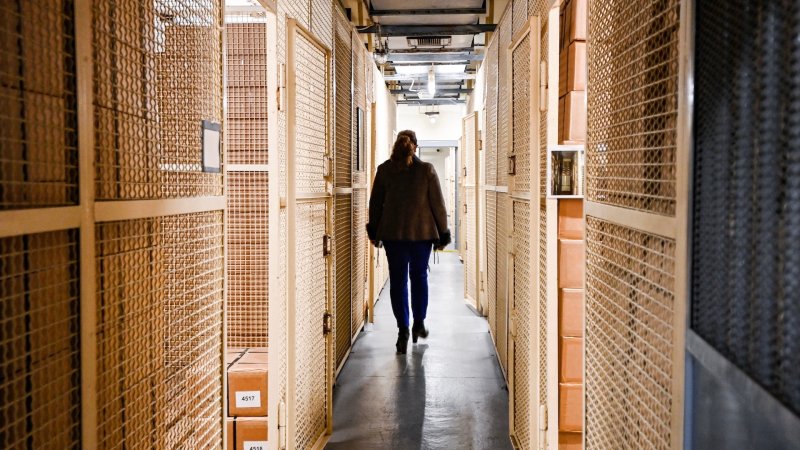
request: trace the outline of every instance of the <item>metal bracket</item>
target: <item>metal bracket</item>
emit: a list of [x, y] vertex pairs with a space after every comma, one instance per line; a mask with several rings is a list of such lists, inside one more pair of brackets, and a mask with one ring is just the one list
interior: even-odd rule
[[332, 314], [331, 313], [326, 311], [323, 315], [323, 334], [326, 335], [331, 333], [333, 328], [332, 318]]

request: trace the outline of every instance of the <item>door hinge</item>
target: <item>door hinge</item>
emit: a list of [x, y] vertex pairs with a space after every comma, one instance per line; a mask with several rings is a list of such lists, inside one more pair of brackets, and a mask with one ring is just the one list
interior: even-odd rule
[[331, 313], [326, 311], [323, 315], [323, 334], [326, 335], [332, 332], [333, 325], [332, 320], [332, 315]]
[[329, 155], [325, 155], [323, 161], [324, 165], [323, 169], [324, 177], [329, 178], [333, 176], [333, 158]]
[[547, 439], [546, 432], [548, 428], [548, 422], [547, 409], [546, 404], [540, 404], [539, 413], [539, 448], [543, 450], [546, 449]]
[[332, 239], [330, 235], [326, 234], [324, 235], [323, 236], [323, 256], [325, 257], [329, 256], [332, 252], [331, 247], [331, 243]]
[[278, 448], [282, 450], [286, 449], [287, 437], [286, 408], [286, 403], [282, 400], [279, 405], [278, 410], [278, 427], [279, 431], [278, 442]]
[[276, 95], [277, 111], [285, 111], [285, 102], [286, 80], [287, 76], [286, 72], [287, 66], [283, 63], [279, 65], [278, 76], [278, 86], [276, 91]]

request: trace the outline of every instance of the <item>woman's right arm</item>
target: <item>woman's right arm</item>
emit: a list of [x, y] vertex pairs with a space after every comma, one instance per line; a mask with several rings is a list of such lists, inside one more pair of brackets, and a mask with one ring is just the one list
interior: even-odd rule
[[382, 166], [379, 166], [374, 180], [369, 202], [369, 220], [367, 226], [367, 232], [370, 240], [374, 243], [377, 234], [378, 228], [381, 218], [386, 192], [384, 184]]

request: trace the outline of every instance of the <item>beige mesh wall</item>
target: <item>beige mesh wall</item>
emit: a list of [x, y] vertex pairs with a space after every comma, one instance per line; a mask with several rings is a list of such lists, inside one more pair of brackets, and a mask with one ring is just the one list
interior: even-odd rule
[[[0, 390], [3, 399], [0, 403], [0, 448], [81, 448], [81, 387], [85, 381], [81, 371], [81, 324], [79, 223], [66, 224], [62, 208], [50, 213], [38, 208], [77, 205], [79, 201], [77, 114], [77, 71], [75, 7], [73, 0], [48, 2], [4, 2], [0, 7], [0, 118], [3, 124], [0, 134], [0, 326]], [[32, 224], [41, 226], [43, 222], [61, 223], [61, 229], [41, 233], [21, 224], [20, 216], [38, 211], [46, 213]]]
[[492, 39], [489, 44], [484, 62], [484, 72], [486, 76], [484, 130], [485, 139], [484, 148], [486, 207], [484, 216], [486, 233], [485, 243], [486, 247], [486, 292], [488, 303], [487, 317], [492, 335], [496, 345], [498, 340], [497, 335], [497, 194], [497, 98], [498, 91], [497, 74], [497, 60], [498, 44], [496, 39]]
[[0, 302], [3, 311], [0, 330], [0, 349], [4, 355], [0, 365], [3, 376], [1, 384], [4, 400], [0, 406], [0, 448], [80, 448], [81, 401], [78, 263], [78, 230], [66, 230], [0, 238]]
[[96, 199], [146, 199], [222, 195], [222, 175], [202, 172], [199, 124], [203, 119], [221, 122], [221, 95], [219, 74], [221, 69], [220, 5], [216, 2], [189, 1], [127, 2], [116, 4], [100, 0], [93, 2], [92, 20], [94, 72]]
[[[353, 288], [352, 309], [352, 330], [354, 338], [361, 329], [365, 320], [365, 305], [367, 275], [366, 268], [368, 260], [368, 247], [369, 243], [366, 233], [367, 209], [367, 169], [366, 165], [369, 148], [368, 141], [370, 134], [369, 126], [368, 89], [372, 84], [372, 58], [357, 33], [353, 33], [353, 127], [353, 212], [353, 253], [352, 284]], [[357, 124], [356, 107], [361, 108], [363, 116], [362, 125], [364, 129], [360, 135], [365, 141], [358, 145]], [[360, 156], [360, 164], [354, 160]]]
[[352, 318], [353, 322], [352, 332], [354, 338], [360, 331], [365, 321], [365, 302], [367, 275], [366, 269], [367, 261], [367, 248], [369, 241], [366, 233], [367, 211], [368, 204], [366, 188], [355, 188], [353, 192], [353, 219], [352, 223], [353, 241], [352, 292], [353, 297], [352, 302]]
[[98, 443], [101, 448], [149, 447], [156, 448], [221, 446], [222, 348], [223, 236], [222, 211], [98, 224], [96, 230], [97, 282], [98, 414]]
[[[293, 164], [288, 182], [294, 184], [289, 201], [294, 203], [295, 217], [289, 218], [288, 226], [294, 242], [293, 255], [294, 266], [289, 274], [294, 280], [295, 292], [290, 294], [293, 299], [294, 330], [293, 349], [293, 390], [294, 416], [290, 418], [290, 439], [296, 448], [310, 448], [329, 430], [328, 415], [332, 362], [328, 353], [328, 340], [323, 330], [322, 319], [330, 310], [331, 285], [329, 263], [323, 243], [330, 232], [329, 223], [332, 206], [329, 202], [330, 186], [325, 167], [330, 156], [330, 115], [332, 84], [330, 46], [316, 40], [317, 36], [293, 27], [293, 51], [291, 63], [293, 70], [294, 97], [288, 107], [293, 108], [291, 128], [295, 134], [288, 136]], [[317, 28], [334, 30], [329, 13], [327, 23], [317, 22]]]
[[4, 124], [0, 132], [0, 145], [2, 152], [0, 163], [0, 209], [11, 209], [78, 204], [78, 170], [76, 80], [74, 5], [74, 1], [58, 1], [51, 4], [39, 4], [27, 2], [5, 3], [0, 9], [0, 38], [3, 42], [0, 69], [0, 115]]
[[[537, 376], [539, 405], [551, 406], [548, 401], [550, 382], [547, 375], [550, 363], [549, 359], [557, 360], [557, 354], [548, 353], [548, 307], [549, 287], [547, 270], [548, 266], [548, 232], [554, 238], [558, 230], [548, 229], [548, 209], [546, 197], [546, 162], [548, 139], [548, 113], [546, 109], [539, 112], [539, 120], [538, 129], [539, 139], [538, 156], [532, 162], [531, 171], [539, 170], [539, 180], [538, 187], [535, 183], [531, 188], [539, 193], [538, 243], [539, 247], [538, 270], [538, 296], [533, 301], [538, 301], [538, 309], [536, 313], [538, 334], [538, 346], [537, 350], [539, 361], [539, 368]], [[549, 27], [548, 12], [544, 1], [540, 1], [540, 10], [536, 11], [541, 21], [541, 27], [539, 45], [539, 58], [543, 66], [547, 68], [549, 49]], [[548, 417], [548, 427], [552, 427], [555, 420], [550, 421], [549, 417], [556, 417], [557, 411], [550, 411]], [[558, 383], [555, 379], [551, 383]], [[556, 335], [549, 338], [555, 339]]]
[[497, 162], [497, 185], [506, 187], [508, 183], [508, 156], [511, 152], [509, 135], [507, 131], [507, 125], [511, 120], [511, 88], [509, 84], [509, 55], [508, 48], [511, 43], [511, 10], [509, 6], [501, 19], [495, 36], [498, 42], [498, 95], [497, 116], [498, 136], [497, 143], [498, 147]]
[[513, 255], [512, 290], [511, 294], [515, 331], [511, 345], [513, 346], [513, 421], [514, 433], [521, 448], [531, 448], [531, 439], [530, 430], [532, 410], [535, 406], [532, 390], [536, 388], [530, 385], [530, 371], [535, 369], [537, 365], [531, 356], [536, 354], [531, 351], [532, 338], [530, 334], [532, 315], [531, 301], [533, 296], [530, 290], [532, 272], [531, 274], [530, 209], [530, 203], [526, 201], [513, 201]]
[[[334, 52], [335, 117], [334, 130], [334, 177], [335, 187], [352, 187], [353, 151], [353, 111], [352, 80], [353, 74], [352, 31], [349, 22], [338, 8], [335, 14]], [[352, 328], [352, 309], [353, 287], [352, 283], [353, 247], [353, 193], [338, 193], [334, 199], [333, 222], [335, 295], [334, 299], [335, 311], [335, 367], [339, 368], [351, 346]]]
[[681, 247], [677, 212], [685, 203], [676, 192], [676, 178], [684, 161], [678, 161], [679, 44], [681, 5], [679, 1], [639, 1], [634, 9], [626, 2], [599, 0], [590, 2], [588, 44], [588, 103], [586, 235], [586, 346], [585, 375], [586, 419], [585, 436], [587, 448], [680, 448], [682, 395], [675, 380], [682, 378], [682, 336], [685, 318], [676, 297], [679, 292], [677, 270], [684, 264], [675, 259]]
[[226, 112], [227, 174], [227, 249], [226, 272], [228, 289], [226, 297], [227, 345], [233, 347], [268, 347], [268, 342], [269, 236], [268, 143], [268, 135], [267, 41], [267, 24], [263, 13], [225, 15], [226, 53]]
[[473, 113], [464, 117], [463, 124], [464, 136], [463, 140], [464, 146], [463, 154], [465, 159], [464, 164], [464, 171], [463, 189], [464, 197], [462, 201], [465, 207], [464, 220], [466, 224], [465, 230], [466, 234], [464, 254], [465, 282], [465, 297], [477, 307], [479, 298], [478, 240], [478, 218], [477, 211], [478, 207], [476, 194], [478, 178], [478, 167], [476, 155], [476, 149], [478, 136], [477, 121], [477, 114]]

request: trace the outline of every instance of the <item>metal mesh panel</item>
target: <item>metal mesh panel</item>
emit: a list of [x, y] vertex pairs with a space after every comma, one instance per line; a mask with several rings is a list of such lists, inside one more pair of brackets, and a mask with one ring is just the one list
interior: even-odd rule
[[497, 193], [497, 300], [496, 304], [497, 312], [497, 329], [496, 342], [499, 358], [505, 369], [508, 369], [508, 297], [508, 251], [509, 253], [506, 225], [508, 218], [508, 194], [504, 193]]
[[497, 103], [498, 95], [498, 59], [498, 44], [496, 39], [493, 39], [488, 48], [485, 61], [486, 87], [485, 113], [486, 115], [485, 140], [485, 183], [488, 185], [496, 185], [498, 182], [498, 166], [497, 162], [498, 154], [497, 144], [498, 136], [498, 107]]
[[297, 204], [297, 219], [296, 316], [297, 320], [296, 375], [296, 409], [297, 427], [295, 440], [297, 449], [309, 449], [326, 430], [327, 408], [326, 342], [321, 324], [321, 320], [327, 309], [327, 296], [326, 263], [321, 244], [326, 230], [326, 204], [322, 202]]
[[467, 296], [477, 302], [478, 298], [477, 261], [477, 225], [478, 218], [476, 214], [475, 187], [465, 187], [464, 192], [466, 196], [465, 201], [467, 208], [465, 216], [466, 226], [466, 247], [465, 270], [466, 292]]
[[[548, 122], [548, 109], [539, 112], [539, 191], [541, 196], [546, 196], [547, 192], [546, 184], [547, 182], [547, 161], [546, 163], [548, 140], [547, 134]], [[540, 49], [539, 53], [540, 59], [544, 64], [548, 68], [549, 38], [549, 22], [548, 17], [545, 13], [542, 17], [542, 23], [541, 38], [539, 42]], [[546, 227], [546, 221], [541, 224]]]
[[225, 129], [227, 164], [268, 164], [268, 133], [267, 48], [267, 28], [266, 19], [259, 16], [226, 16], [226, 94], [227, 104]]
[[696, 8], [694, 188], [691, 326], [701, 337], [796, 414], [800, 414], [800, 305], [797, 295], [800, 278], [800, 251], [798, 247], [800, 178], [796, 147], [798, 132], [798, 65], [800, 50], [797, 40], [797, 6], [763, 1], [697, 2]]
[[508, 126], [511, 119], [511, 101], [508, 64], [509, 56], [508, 48], [511, 42], [511, 14], [506, 13], [501, 20], [497, 30], [498, 50], [498, 119], [497, 124], [498, 128], [497, 157], [497, 185], [506, 186], [508, 182], [508, 161], [507, 156], [511, 153]]
[[297, 97], [296, 149], [297, 175], [297, 188], [299, 192], [313, 193], [325, 192], [324, 165], [326, 145], [328, 78], [328, 71], [326, 54], [307, 39], [298, 34], [295, 59], [297, 66], [296, 87]]
[[100, 199], [138, 199], [222, 195], [222, 177], [218, 174], [203, 173], [201, 157], [201, 120], [222, 121], [221, 5], [219, 1], [183, 0], [113, 2], [93, 1], [93, 52], [94, 74], [96, 197]]
[[589, 111], [586, 166], [587, 194], [591, 201], [667, 215], [675, 215], [675, 157], [677, 117], [679, 0], [647, 0], [639, 2], [621, 2], [614, 0], [591, 1], [589, 8], [588, 83], [591, 87], [587, 101]]
[[328, 49], [333, 48], [333, 3], [329, 0], [310, 0], [311, 6], [311, 31]]
[[336, 95], [335, 100], [335, 186], [350, 186], [352, 181], [353, 156], [352, 151], [354, 142], [352, 134], [354, 129], [353, 124], [352, 83], [353, 62], [351, 45], [352, 41], [350, 24], [341, 14], [337, 14], [334, 54]]
[[529, 33], [513, 51], [512, 66], [512, 96], [513, 112], [512, 121], [513, 125], [512, 146], [512, 153], [516, 155], [515, 161], [516, 165], [516, 174], [514, 180], [514, 190], [519, 191], [529, 191], [531, 174], [530, 121], [530, 90], [529, 86], [531, 74], [530, 57], [531, 36]]
[[97, 357], [98, 441], [101, 448], [193, 448], [221, 446], [222, 424], [219, 408], [222, 401], [222, 366], [223, 236], [223, 212], [210, 212], [99, 224], [96, 229], [98, 309], [97, 314]]
[[226, 263], [227, 281], [227, 345], [233, 347], [268, 347], [268, 295], [269, 275], [268, 271], [269, 253], [269, 197], [267, 172], [227, 172], [227, 259]]
[[[358, 34], [354, 32], [353, 37], [353, 94], [354, 118], [355, 116], [355, 107], [361, 108], [364, 112], [365, 116], [363, 126], [367, 126], [367, 120], [366, 115], [367, 111], [366, 106], [366, 82], [365, 77], [367, 61], [370, 57], [365, 48]], [[365, 168], [353, 174], [353, 184], [362, 185], [367, 182]], [[353, 120], [353, 145], [355, 148], [357, 136], [357, 120]], [[357, 157], [357, 152], [353, 151], [353, 157]], [[354, 170], [357, 165], [353, 163]], [[368, 130], [364, 135], [369, 135]], [[367, 148], [365, 144], [364, 149]]]
[[547, 210], [544, 204], [539, 209], [539, 240], [538, 244], [539, 248], [538, 271], [539, 282], [538, 297], [538, 344], [539, 366], [539, 400], [540, 404], [545, 404], [547, 399], [548, 380], [547, 375], [548, 356], [547, 345], [547, 331], [548, 327], [547, 316], [548, 305], [547, 300], [548, 295], [547, 288]]
[[8, 449], [21, 448], [80, 448], [81, 384], [80, 376], [78, 231], [71, 230], [4, 238], [0, 239], [0, 303], [2, 310], [0, 317], [0, 350], [3, 356], [0, 367], [0, 391], [4, 400], [0, 404], [0, 447]]
[[353, 297], [352, 304], [353, 335], [357, 334], [361, 328], [364, 322], [364, 316], [366, 288], [366, 282], [367, 248], [368, 238], [366, 234], [367, 194], [367, 189], [354, 189], [353, 194], [353, 220], [352, 224], [353, 246], [352, 293]]
[[334, 228], [333, 232], [334, 252], [335, 295], [334, 299], [336, 319], [335, 334], [335, 343], [336, 367], [339, 367], [351, 345], [352, 329], [351, 331], [352, 301], [353, 296], [351, 280], [352, 276], [351, 272], [353, 244], [351, 230], [353, 222], [352, 198], [350, 194], [335, 195], [334, 202]]
[[531, 338], [529, 334], [531, 317], [531, 306], [532, 296], [530, 291], [531, 277], [530, 257], [531, 245], [529, 233], [530, 219], [530, 203], [514, 201], [512, 206], [513, 212], [514, 237], [513, 242], [514, 261], [513, 268], [513, 308], [515, 320], [514, 353], [514, 426], [521, 448], [530, 448], [530, 413], [533, 407], [530, 401], [532, 396], [529, 380], [529, 372], [533, 366], [533, 360], [531, 356]]
[[551, 2], [544, 0], [528, 0], [528, 15], [532, 16], [539, 15], [543, 22], [547, 20], [547, 10]]
[[2, 48], [0, 56], [0, 118], [4, 124], [0, 133], [0, 209], [78, 204], [77, 103], [76, 99], [74, 23], [74, 1], [63, 0], [49, 3], [23, 2], [5, 2], [0, 7], [0, 37]]
[[486, 272], [486, 289], [488, 301], [488, 312], [487, 316], [489, 325], [496, 342], [498, 330], [497, 325], [498, 320], [497, 313], [497, 260], [498, 256], [497, 249], [497, 193], [492, 191], [486, 191], [486, 211], [485, 215], [486, 219], [486, 253], [487, 257]]
[[528, 0], [513, 0], [512, 13], [512, 34], [516, 34], [519, 30], [523, 29], [527, 22], [529, 16], [528, 13]]
[[673, 373], [672, 360], [674, 319], [674, 301], [675, 241], [591, 217], [587, 217], [586, 366], [586, 442], [592, 448], [670, 448], [672, 408], [672, 378], [681, 374]]

